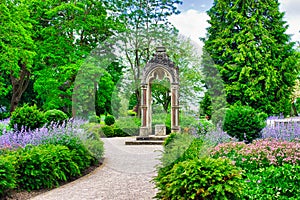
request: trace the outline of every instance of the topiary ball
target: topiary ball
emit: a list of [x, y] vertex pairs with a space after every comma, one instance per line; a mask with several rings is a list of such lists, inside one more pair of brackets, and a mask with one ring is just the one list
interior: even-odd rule
[[114, 124], [115, 122], [115, 118], [113, 116], [109, 115], [105, 117], [104, 121], [106, 125], [110, 126]]
[[232, 106], [226, 111], [224, 120], [223, 125], [223, 130], [227, 132], [227, 134], [238, 139], [240, 141], [251, 142], [255, 139], [260, 137], [262, 129], [266, 126], [266, 122], [267, 114], [263, 113], [260, 113], [253, 108], [249, 106], [245, 106], [235, 105], [236, 106]]
[[55, 122], [56, 123], [62, 124], [64, 120], [66, 120], [68, 117], [63, 111], [55, 109], [51, 109], [53, 110], [49, 110], [44, 113], [46, 114], [44, 114], [47, 121], [47, 123]]
[[21, 107], [18, 107], [12, 112], [9, 125], [12, 128], [20, 131], [23, 126], [25, 130], [31, 130], [42, 127], [46, 122], [46, 120], [43, 112], [42, 112], [38, 109], [36, 105], [32, 106], [27, 105], [29, 104], [25, 104]]

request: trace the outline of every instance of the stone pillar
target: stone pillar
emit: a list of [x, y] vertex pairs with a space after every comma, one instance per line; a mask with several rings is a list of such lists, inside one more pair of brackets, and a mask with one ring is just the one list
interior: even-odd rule
[[148, 126], [148, 115], [147, 98], [147, 85], [142, 85], [141, 88], [141, 120], [141, 124], [140, 131], [139, 135], [142, 136], [147, 136], [149, 135]]
[[180, 132], [179, 119], [179, 85], [177, 84], [172, 84], [171, 87], [171, 132]]

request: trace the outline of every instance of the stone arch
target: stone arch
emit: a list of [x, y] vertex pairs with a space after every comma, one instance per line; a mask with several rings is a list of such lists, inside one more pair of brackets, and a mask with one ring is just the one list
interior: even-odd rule
[[140, 130], [140, 136], [144, 137], [150, 135], [152, 131], [152, 103], [151, 82], [155, 79], [163, 80], [164, 78], [168, 78], [170, 82], [171, 100], [171, 132], [180, 132], [179, 119], [179, 80], [178, 69], [170, 59], [167, 55], [164, 47], [157, 47], [156, 53], [154, 55], [152, 59], [148, 62], [143, 70], [141, 80], [141, 118], [142, 118]]

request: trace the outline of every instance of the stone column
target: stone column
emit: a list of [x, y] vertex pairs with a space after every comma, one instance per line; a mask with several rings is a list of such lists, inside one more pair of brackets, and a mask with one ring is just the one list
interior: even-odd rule
[[141, 124], [139, 136], [147, 136], [149, 135], [148, 128], [148, 114], [147, 99], [147, 85], [142, 85], [141, 88], [141, 107], [140, 105], [141, 113]]
[[180, 132], [179, 119], [179, 85], [177, 84], [172, 84], [171, 87], [171, 132]]

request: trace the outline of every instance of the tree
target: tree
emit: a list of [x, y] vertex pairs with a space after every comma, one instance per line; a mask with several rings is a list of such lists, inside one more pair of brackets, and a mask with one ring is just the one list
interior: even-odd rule
[[125, 31], [115, 37], [119, 40], [120, 48], [124, 53], [123, 62], [124, 60], [124, 65], [128, 67], [128, 73], [127, 77], [132, 76], [136, 98], [138, 101], [138, 108], [140, 103], [140, 92], [139, 90], [140, 84], [139, 80], [141, 75], [142, 69], [149, 60], [157, 45], [161, 45], [168, 44], [170, 35], [177, 34], [177, 30], [169, 23], [167, 17], [173, 14], [178, 14], [179, 12], [177, 5], [181, 3], [181, 0], [135, 0], [131, 1], [111, 0], [110, 2], [112, 7], [114, 7], [114, 12], [125, 25]]
[[254, 108], [265, 112], [269, 115], [283, 113], [286, 115], [290, 112], [292, 90], [299, 71], [299, 66], [296, 67], [297, 57], [293, 48], [294, 43], [290, 42], [290, 38], [285, 32], [288, 27], [283, 19], [284, 13], [279, 12], [279, 4], [277, 0], [254, 1], [239, 0], [221, 1], [215, 0], [212, 8], [207, 12], [211, 19], [209, 21], [211, 26], [207, 29], [208, 33], [205, 42], [205, 49], [212, 58], [220, 74], [225, 86], [226, 95], [226, 99], [229, 104], [234, 104], [239, 102], [243, 105], [248, 105]]
[[36, 78], [34, 88], [42, 102], [44, 109], [61, 109], [68, 113], [71, 113], [73, 87], [79, 69], [84, 61], [89, 55], [92, 49], [96, 48], [100, 43], [106, 39], [117, 29], [119, 25], [118, 21], [113, 19], [107, 15], [107, 8], [102, 1], [94, 0], [65, 1], [61, 0], [57, 1], [49, 0], [43, 1], [31, 0], [31, 11], [32, 17], [36, 20], [35, 31], [35, 35], [34, 39], [38, 48], [36, 63], [39, 69], [35, 74]]
[[[0, 86], [0, 96], [6, 96], [11, 93], [10, 112], [14, 111], [20, 101], [22, 96], [28, 85], [34, 69], [33, 63], [35, 55], [36, 55], [34, 42], [32, 38], [33, 34], [32, 29], [32, 25], [29, 12], [30, 8], [27, 4], [29, 2], [25, 0], [18, 0], [14, 1], [10, 0], [6, 0], [0, 4], [0, 39], [0, 67], [1, 71]], [[7, 76], [9, 77], [10, 82], [9, 84]]]

